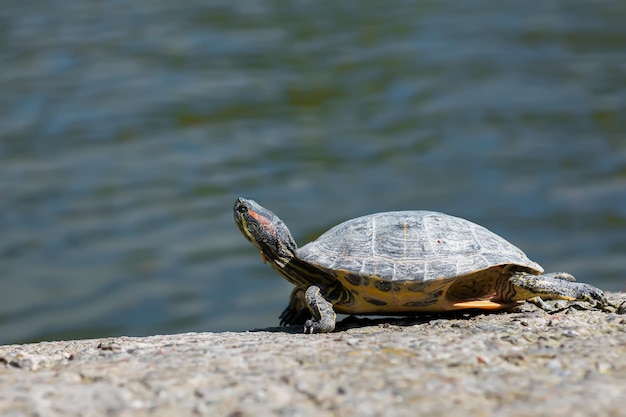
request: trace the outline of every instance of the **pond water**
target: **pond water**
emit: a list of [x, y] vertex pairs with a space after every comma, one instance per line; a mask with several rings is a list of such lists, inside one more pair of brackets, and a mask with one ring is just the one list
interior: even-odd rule
[[107, 336], [252, 329], [276, 325], [291, 287], [266, 264], [233, 224], [232, 206], [237, 196], [253, 198], [282, 217], [301, 246], [341, 220], [382, 210], [431, 209], [468, 218], [507, 238], [549, 271], [564, 270], [606, 290], [626, 290], [626, 3], [611, 1], [504, 2], [495, 0], [402, 2], [354, 1], [193, 1], [177, 4], [167, 1], [104, 2], [65, 0], [46, 3], [7, 0], [0, 14], [0, 343]]

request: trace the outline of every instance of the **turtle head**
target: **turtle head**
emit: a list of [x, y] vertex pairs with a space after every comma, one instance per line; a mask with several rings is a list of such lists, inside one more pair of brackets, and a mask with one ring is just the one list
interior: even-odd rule
[[286, 225], [271, 211], [263, 207], [254, 201], [242, 198], [238, 198], [234, 205], [234, 216], [235, 222], [241, 232], [261, 253], [264, 259], [283, 267], [292, 259], [296, 256], [297, 246]]

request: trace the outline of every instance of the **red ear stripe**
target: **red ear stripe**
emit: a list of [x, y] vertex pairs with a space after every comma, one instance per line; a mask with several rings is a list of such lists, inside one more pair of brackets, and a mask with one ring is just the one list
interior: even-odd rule
[[276, 236], [276, 234], [274, 226], [271, 221], [254, 211], [250, 210], [249, 209], [248, 214], [258, 221], [262, 228], [273, 235]]

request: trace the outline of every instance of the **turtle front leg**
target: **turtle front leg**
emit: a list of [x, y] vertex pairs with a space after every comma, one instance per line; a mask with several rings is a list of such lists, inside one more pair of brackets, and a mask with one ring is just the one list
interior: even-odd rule
[[305, 302], [313, 317], [312, 319], [306, 321], [304, 328], [304, 333], [324, 333], [331, 332], [335, 329], [336, 315], [333, 309], [333, 305], [323, 297], [321, 289], [316, 286], [311, 286], [307, 288], [305, 295]]
[[545, 299], [551, 299], [578, 300], [590, 302], [596, 306], [605, 307], [608, 303], [603, 291], [589, 284], [575, 282], [574, 277], [566, 273], [549, 273], [542, 275], [536, 275], [520, 272], [511, 276], [509, 280], [513, 288], [513, 295], [510, 301], [533, 301], [537, 305], [545, 309], [547, 305], [538, 300]]
[[290, 300], [288, 305], [279, 317], [281, 326], [287, 326], [291, 325], [304, 324], [311, 316], [310, 312], [305, 304], [305, 288], [296, 287], [291, 291]]

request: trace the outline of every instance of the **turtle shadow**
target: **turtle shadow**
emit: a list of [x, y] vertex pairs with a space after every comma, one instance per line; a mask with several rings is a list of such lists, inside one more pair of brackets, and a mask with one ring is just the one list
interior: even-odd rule
[[[432, 321], [444, 319], [456, 320], [470, 319], [477, 316], [485, 314], [485, 311], [475, 310], [457, 311], [434, 313], [430, 313], [415, 315], [393, 316], [371, 316], [349, 315], [342, 319], [337, 321], [334, 332], [340, 332], [355, 328], [360, 328], [378, 326], [394, 326], [409, 327], [417, 325], [426, 324]], [[267, 332], [278, 333], [299, 334], [303, 333], [303, 324], [295, 324], [297, 325], [267, 327], [248, 330], [251, 332]], [[486, 313], [489, 314], [498, 314], [496, 313]]]
[[[474, 309], [449, 311], [429, 313], [417, 313], [413, 315], [383, 316], [349, 315], [337, 321], [334, 332], [341, 332], [351, 329], [378, 326], [394, 326], [407, 327], [425, 324], [438, 320], [467, 320], [484, 315], [489, 316], [515, 313], [552, 315], [576, 311], [600, 311], [608, 313], [626, 314], [626, 293], [615, 293], [609, 295], [609, 305], [612, 309], [607, 309], [582, 301], [565, 302], [561, 300], [550, 300], [542, 302], [551, 308], [547, 311], [532, 303], [524, 303], [512, 309], [494, 311]], [[303, 324], [285, 326], [277, 326], [250, 330], [250, 332], [265, 332], [298, 334], [303, 333]]]
[[467, 320], [477, 316], [484, 315], [486, 311], [474, 310], [459, 310], [455, 311], [432, 313], [423, 313], [412, 315], [390, 316], [358, 316], [350, 315], [337, 322], [335, 331], [344, 331], [355, 328], [386, 326], [410, 327], [418, 325], [427, 324], [434, 321], [441, 320]]

